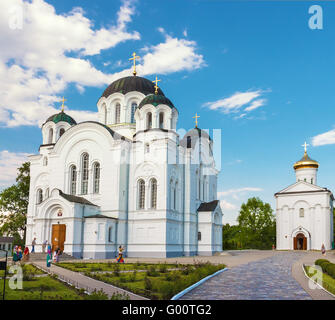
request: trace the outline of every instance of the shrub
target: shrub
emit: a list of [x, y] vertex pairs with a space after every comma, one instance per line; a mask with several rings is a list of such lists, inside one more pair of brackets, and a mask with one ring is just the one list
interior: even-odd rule
[[86, 297], [84, 297], [88, 300], [108, 300], [108, 295], [102, 290], [98, 291], [95, 289], [91, 294]]
[[151, 277], [159, 276], [159, 272], [157, 271], [155, 266], [153, 265], [151, 266], [150, 266], [146, 272], [147, 276], [153, 276]]
[[168, 281], [175, 282], [180, 281], [181, 277], [180, 273], [178, 271], [174, 271], [170, 273], [168, 273], [165, 277], [165, 279]]
[[335, 279], [335, 264], [332, 263], [325, 259], [319, 259], [315, 261], [315, 265], [319, 265], [321, 267], [322, 271], [326, 273], [330, 276]]
[[115, 276], [119, 277], [120, 275], [120, 267], [117, 263], [115, 266], [115, 268], [113, 274]]
[[133, 282], [137, 281], [136, 280], [137, 271], [135, 270], [134, 270], [130, 277], [130, 281]]
[[166, 273], [167, 272], [167, 268], [166, 263], [159, 265], [159, 272], [162, 273]]
[[121, 294], [117, 293], [113, 293], [113, 294], [110, 300], [130, 300], [130, 298], [128, 294], [124, 293]]

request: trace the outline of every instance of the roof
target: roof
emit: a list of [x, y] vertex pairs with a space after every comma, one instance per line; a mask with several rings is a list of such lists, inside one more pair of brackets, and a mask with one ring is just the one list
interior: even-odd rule
[[75, 120], [70, 116], [68, 115], [63, 111], [59, 112], [61, 113], [55, 114], [53, 115], [48, 118], [45, 123], [50, 121], [54, 121], [52, 122], [57, 123], [63, 121], [69, 123], [70, 125], [74, 125], [77, 124]]
[[104, 218], [107, 219], [105, 218], [110, 219], [116, 219], [114, 218], [99, 214], [95, 214], [97, 215], [87, 216], [83, 217], [86, 218]]
[[89, 205], [94, 206], [98, 206], [85, 199], [86, 198], [76, 196], [63, 193], [60, 189], [59, 191], [59, 195], [70, 202], [72, 202], [76, 203]]
[[15, 240], [14, 239], [13, 237], [0, 237], [0, 243], [11, 243]]
[[309, 168], [318, 168], [319, 166], [318, 162], [312, 159], [308, 156], [307, 152], [305, 152], [303, 157], [298, 161], [293, 166], [296, 171], [296, 169]]
[[[125, 94], [129, 92], [134, 91], [140, 92], [146, 95], [155, 93], [155, 86], [153, 82], [145, 78], [140, 77], [136, 76], [129, 76], [117, 80], [111, 83], [105, 90], [101, 96], [106, 98], [114, 93], [118, 93]], [[164, 96], [164, 94], [160, 88], [158, 90], [158, 94]]]
[[213, 200], [215, 201], [201, 203], [197, 211], [202, 211], [211, 212], [215, 210], [219, 202], [219, 200]]
[[210, 140], [212, 140], [211, 139], [207, 132], [197, 127], [188, 131], [180, 142], [180, 145], [187, 148], [194, 148], [194, 147], [196, 143], [199, 138], [206, 138]]
[[144, 98], [140, 103], [138, 107], [139, 109], [145, 105], [148, 104], [150, 104], [156, 107], [157, 106], [160, 104], [163, 104], [168, 106], [171, 108], [175, 108], [172, 102], [168, 98], [163, 95], [157, 94], [150, 94]]

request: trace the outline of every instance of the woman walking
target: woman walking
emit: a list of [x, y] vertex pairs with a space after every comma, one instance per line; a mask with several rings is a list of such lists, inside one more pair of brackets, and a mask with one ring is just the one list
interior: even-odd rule
[[326, 254], [326, 250], [324, 244], [322, 244], [321, 251], [322, 255], [325, 256]]

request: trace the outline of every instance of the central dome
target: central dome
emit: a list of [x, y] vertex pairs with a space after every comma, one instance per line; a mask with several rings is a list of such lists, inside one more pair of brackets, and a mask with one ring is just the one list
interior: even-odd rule
[[303, 158], [296, 162], [293, 167], [294, 167], [295, 170], [299, 169], [308, 168], [317, 168], [319, 167], [319, 163], [316, 161], [311, 159], [307, 154], [307, 152], [305, 152]]
[[[114, 93], [120, 93], [125, 94], [132, 91], [142, 92], [144, 95], [153, 94], [155, 93], [155, 86], [153, 82], [145, 78], [140, 77], [136, 76], [129, 76], [117, 80], [110, 84], [103, 93], [102, 96], [106, 98]], [[158, 90], [158, 94], [164, 96], [164, 94], [160, 88]]]

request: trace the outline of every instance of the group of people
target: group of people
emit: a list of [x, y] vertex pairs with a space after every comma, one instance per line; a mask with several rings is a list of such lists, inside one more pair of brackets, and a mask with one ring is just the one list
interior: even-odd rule
[[29, 261], [29, 248], [27, 247], [26, 246], [23, 252], [21, 246], [18, 246], [16, 245], [13, 250], [13, 263], [24, 261], [25, 262]]

